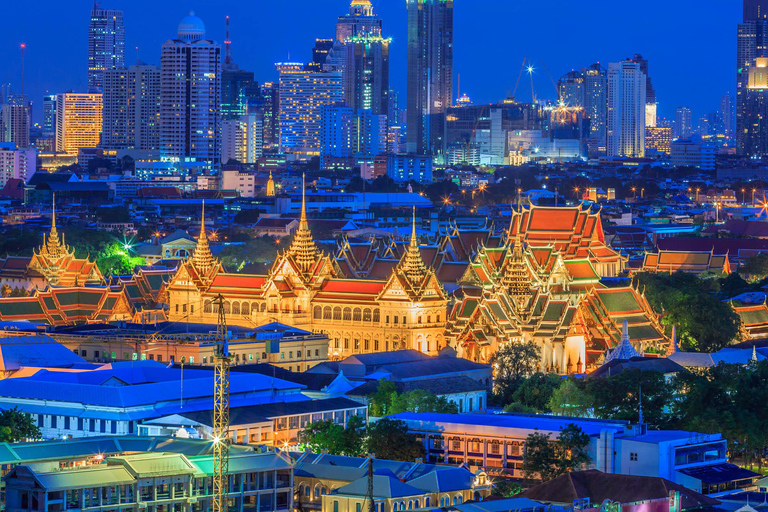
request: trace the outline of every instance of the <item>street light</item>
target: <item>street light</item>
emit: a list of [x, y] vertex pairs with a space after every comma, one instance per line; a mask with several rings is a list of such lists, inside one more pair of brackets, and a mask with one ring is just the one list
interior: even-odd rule
[[636, 195], [636, 187], [632, 187], [631, 189], [634, 195], [633, 197], [635, 200], [637, 196]]

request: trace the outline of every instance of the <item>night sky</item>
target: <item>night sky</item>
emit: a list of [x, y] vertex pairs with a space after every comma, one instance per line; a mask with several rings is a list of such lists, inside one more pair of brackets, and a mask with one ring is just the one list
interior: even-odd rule
[[[461, 91], [468, 93], [474, 102], [496, 102], [513, 89], [524, 56], [531, 56], [536, 66], [534, 86], [538, 97], [555, 99], [555, 90], [541, 61], [556, 79], [565, 72], [598, 61], [605, 64], [640, 53], [650, 61], [650, 73], [657, 91], [660, 114], [671, 118], [679, 105], [692, 107], [695, 119], [719, 107], [720, 97], [735, 87], [735, 33], [741, 14], [741, 0], [645, 0], [641, 2], [613, 0], [455, 0], [455, 50], [454, 73], [461, 74]], [[240, 67], [255, 71], [258, 81], [273, 81], [277, 76], [273, 64], [281, 60], [308, 61], [315, 37], [333, 38], [336, 17], [348, 12], [349, 0], [108, 0], [102, 7], [124, 9], [127, 63], [134, 63], [137, 45], [142, 61], [159, 65], [160, 45], [174, 36], [178, 22], [191, 8], [205, 21], [209, 37], [223, 43], [225, 31], [224, 17], [230, 14], [233, 57]], [[20, 91], [21, 71], [19, 43], [27, 42], [26, 90], [35, 104], [34, 120], [40, 121], [42, 95], [70, 90], [85, 91], [87, 80], [87, 29], [92, 2], [82, 0], [3, 1], [2, 13], [5, 20], [0, 36], [0, 82], [13, 82], [15, 91]], [[394, 38], [391, 60], [391, 86], [400, 92], [401, 107], [405, 106], [406, 42], [406, 2], [402, 0], [372, 0], [378, 14], [384, 19], [384, 33]], [[530, 83], [523, 79], [516, 95], [519, 99], [530, 100]]]

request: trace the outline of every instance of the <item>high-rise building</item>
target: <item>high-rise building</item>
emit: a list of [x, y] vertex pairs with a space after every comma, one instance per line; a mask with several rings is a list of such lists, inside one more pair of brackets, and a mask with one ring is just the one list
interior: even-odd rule
[[740, 135], [741, 150], [746, 157], [762, 157], [768, 154], [768, 58], [762, 57], [755, 60], [749, 68], [749, 75], [746, 88], [743, 95], [743, 109], [742, 126], [744, 131]]
[[657, 102], [656, 95], [649, 72], [649, 65], [648, 60], [643, 58], [641, 54], [635, 54], [631, 60], [639, 64], [641, 70], [646, 76], [646, 126], [655, 127], [657, 120]]
[[26, 182], [32, 177], [36, 170], [36, 166], [37, 152], [33, 149], [25, 149], [17, 148], [14, 143], [10, 142], [0, 143], [0, 188], [3, 188], [10, 179], [19, 179]]
[[729, 92], [721, 98], [721, 103], [720, 110], [724, 127], [724, 132], [727, 140], [732, 141], [734, 137], [735, 125], [733, 99]]
[[113, 10], [101, 9], [97, 2], [91, 12], [88, 41], [88, 86], [90, 92], [101, 92], [103, 85], [103, 74], [105, 70], [125, 67], [125, 29], [123, 23], [123, 12], [119, 10]]
[[327, 72], [313, 72], [300, 63], [280, 63], [276, 65], [280, 74], [279, 91], [279, 143], [281, 152], [315, 155], [320, 155], [322, 141], [322, 108], [343, 102], [342, 73], [337, 71]]
[[80, 148], [94, 148], [99, 146], [102, 129], [102, 95], [93, 93], [70, 93], [58, 94], [56, 101], [56, 151], [70, 155], [77, 155]]
[[693, 133], [693, 128], [692, 111], [686, 107], [678, 107], [676, 111], [674, 124], [673, 127], [673, 138], [690, 138]]
[[607, 156], [618, 157], [643, 158], [645, 152], [645, 117], [646, 95], [646, 75], [641, 71], [640, 64], [629, 60], [609, 64], [607, 80]]
[[407, 0], [408, 21], [407, 52], [407, 149], [409, 153], [422, 154], [431, 154], [440, 150], [442, 145], [445, 110], [452, 105], [453, 75], [453, 0]]
[[108, 70], [104, 71], [103, 100], [103, 124], [102, 147], [112, 149], [136, 149], [146, 151], [159, 151], [160, 98], [161, 78], [160, 68], [148, 65], [137, 65], [126, 68]]
[[7, 96], [5, 103], [0, 106], [0, 142], [14, 143], [17, 148], [28, 148], [30, 145], [30, 127], [31, 117], [29, 101], [26, 95], [18, 95], [11, 93]]
[[590, 152], [595, 156], [605, 153], [606, 127], [607, 92], [606, 71], [601, 65], [596, 63], [591, 66], [572, 71], [561, 77], [558, 82], [558, 88], [559, 100], [569, 107], [582, 107], [585, 118], [589, 120], [588, 145], [592, 148]]
[[223, 120], [222, 125], [222, 152], [221, 161], [224, 165], [231, 159], [241, 163], [250, 164], [256, 163], [263, 153], [263, 120], [261, 114], [246, 114], [237, 119]]
[[222, 63], [220, 45], [211, 40], [204, 39], [206, 31], [203, 21], [192, 13], [179, 23], [177, 38], [163, 43], [161, 54], [160, 146], [162, 157], [193, 159], [217, 165], [220, 159], [221, 129], [221, 85]]
[[257, 107], [261, 100], [260, 88], [253, 72], [240, 69], [233, 59], [231, 49], [231, 41], [229, 35], [229, 15], [226, 19], [226, 32], [224, 64], [221, 75], [221, 111], [222, 119], [236, 120], [247, 113]]
[[323, 159], [327, 157], [343, 159], [355, 159], [359, 162], [372, 162], [376, 156], [385, 154], [387, 149], [387, 127], [386, 116], [379, 114], [375, 114], [370, 110], [355, 110], [343, 104], [324, 107], [322, 114], [322, 144], [321, 155]]
[[55, 137], [56, 131], [56, 94], [46, 95], [43, 98], [43, 119], [42, 132], [45, 137]]
[[672, 129], [668, 127], [659, 127], [661, 126], [652, 127], [648, 126], [646, 129], [646, 152], [652, 154], [654, 153], [669, 154], [670, 152], [672, 136]]
[[[736, 141], [739, 152], [746, 155], [746, 139], [751, 139], [752, 135], [746, 132], [749, 128], [746, 124], [745, 119], [749, 114], [745, 111], [747, 104], [746, 98], [749, 78], [750, 67], [755, 63], [756, 59], [768, 56], [768, 9], [766, 0], [743, 0], [744, 14], [743, 22], [738, 25], [737, 36], [737, 67], [736, 112]], [[749, 102], [755, 107], [755, 101]]]
[[558, 100], [567, 106], [578, 107], [583, 107], [585, 102], [584, 77], [583, 70], [573, 70], [563, 75], [558, 81], [557, 86], [559, 99]]
[[264, 130], [263, 143], [265, 149], [271, 149], [279, 146], [279, 82], [268, 82], [261, 85], [260, 89], [262, 102], [261, 108], [263, 120], [263, 126]]

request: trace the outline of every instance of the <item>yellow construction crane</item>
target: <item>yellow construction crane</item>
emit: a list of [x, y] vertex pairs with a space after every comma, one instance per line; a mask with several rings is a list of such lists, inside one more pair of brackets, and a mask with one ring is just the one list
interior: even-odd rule
[[214, 304], [218, 306], [214, 386], [214, 416], [213, 420], [214, 450], [213, 501], [213, 512], [227, 512], [228, 481], [229, 429], [229, 381], [230, 359], [228, 348], [228, 335], [224, 308], [225, 300], [221, 294], [214, 299]]

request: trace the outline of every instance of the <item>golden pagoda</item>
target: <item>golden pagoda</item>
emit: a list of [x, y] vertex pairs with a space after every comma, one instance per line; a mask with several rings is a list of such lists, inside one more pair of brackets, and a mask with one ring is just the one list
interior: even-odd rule
[[295, 232], [293, 241], [288, 251], [295, 263], [301, 273], [306, 276], [312, 272], [318, 259], [318, 251], [311, 233], [309, 229], [306, 213], [305, 184], [305, 175], [302, 178], [302, 205], [299, 225], [297, 231]]
[[416, 222], [415, 205], [413, 209], [412, 232], [408, 249], [398, 266], [397, 271], [405, 275], [409, 282], [413, 284], [420, 284], [424, 279], [427, 272], [427, 268], [421, 256], [418, 243], [416, 229]]
[[209, 246], [205, 226], [205, 201], [203, 200], [202, 205], [201, 224], [200, 233], [195, 251], [194, 251], [192, 259], [192, 264], [197, 271], [198, 275], [203, 276], [209, 276], [216, 263]]
[[266, 193], [267, 197], [274, 197], [275, 195], [275, 183], [272, 175], [272, 171], [270, 171], [269, 180], [268, 180]]

